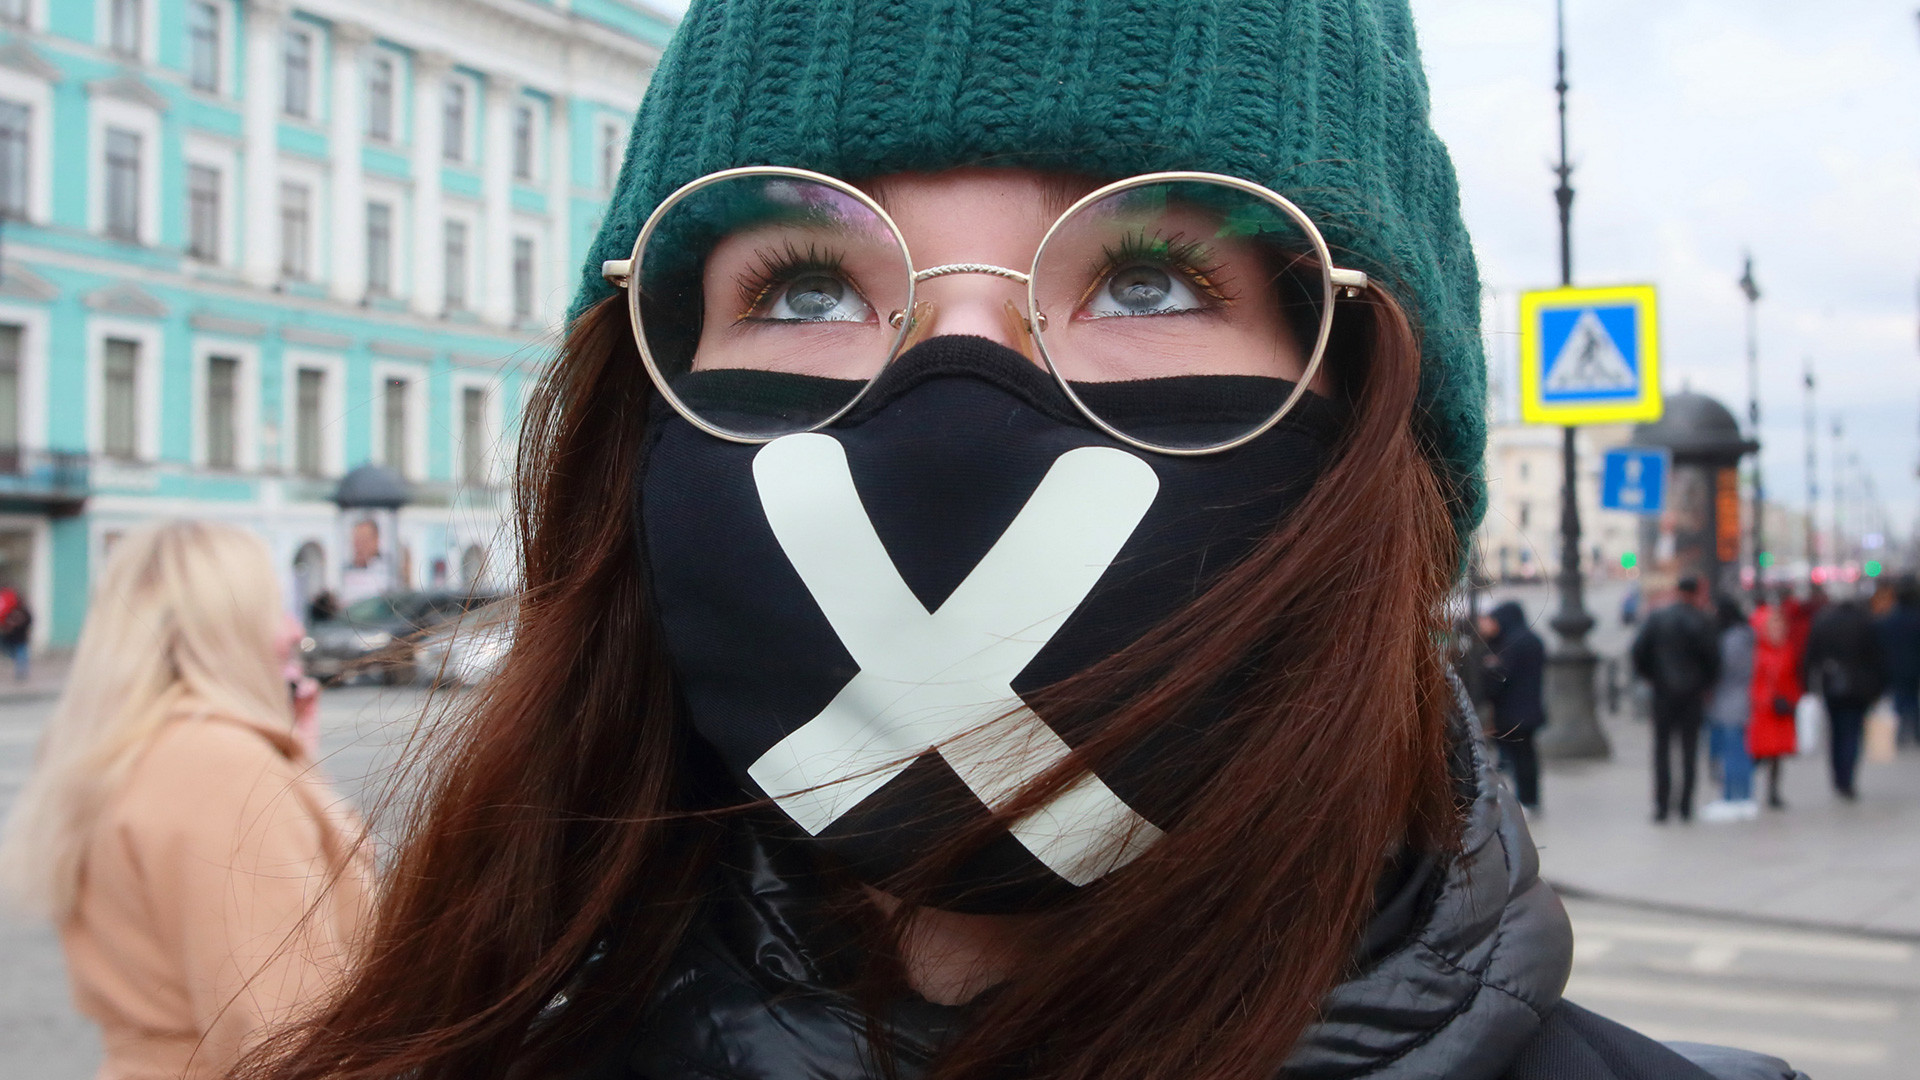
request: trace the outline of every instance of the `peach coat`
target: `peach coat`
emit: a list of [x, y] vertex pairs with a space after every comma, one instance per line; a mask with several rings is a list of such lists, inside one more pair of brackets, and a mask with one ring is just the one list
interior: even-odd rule
[[105, 1056], [99, 1080], [196, 1080], [222, 1075], [264, 1030], [327, 990], [343, 966], [368, 901], [371, 863], [359, 844], [360, 826], [285, 729], [237, 718], [201, 714], [175, 716], [164, 725], [108, 803], [87, 845], [75, 912], [61, 930], [76, 1006], [101, 1027]]

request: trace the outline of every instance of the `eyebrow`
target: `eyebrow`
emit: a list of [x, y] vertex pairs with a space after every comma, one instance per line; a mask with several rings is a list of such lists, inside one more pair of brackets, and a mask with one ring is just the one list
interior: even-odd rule
[[[1104, 182], [1073, 174], [1045, 173], [1041, 177], [1042, 206], [1048, 217], [1059, 217], [1083, 196], [1099, 187]], [[891, 215], [895, 208], [890, 198], [889, 185], [884, 178], [856, 185], [870, 196], [882, 209]]]

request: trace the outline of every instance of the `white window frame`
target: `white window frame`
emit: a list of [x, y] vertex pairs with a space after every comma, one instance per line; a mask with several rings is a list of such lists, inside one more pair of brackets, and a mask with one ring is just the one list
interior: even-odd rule
[[[322, 28], [303, 20], [290, 17], [283, 26], [278, 57], [279, 78], [277, 82], [279, 91], [276, 113], [280, 118], [298, 123], [314, 124], [323, 123], [325, 118], [320, 96], [320, 69], [327, 61], [322, 45]], [[287, 38], [297, 35], [307, 39], [308, 49], [304, 91], [307, 110], [304, 114], [291, 112], [287, 107], [288, 88], [291, 82], [287, 62]]]
[[259, 346], [255, 343], [213, 336], [195, 336], [192, 353], [192, 463], [199, 468], [209, 467], [209, 449], [207, 403], [209, 361], [215, 355], [239, 360], [236, 383], [235, 422], [235, 471], [254, 472], [260, 468], [260, 413]]
[[[478, 161], [478, 145], [482, 136], [480, 121], [481, 101], [481, 90], [478, 80], [458, 71], [448, 72], [441, 82], [441, 93], [436, 104], [441, 110], [441, 146], [436, 149], [436, 160], [441, 164], [471, 169]], [[462, 116], [460, 152], [456, 157], [447, 155], [447, 126], [445, 122], [445, 88], [459, 84], [464, 90], [464, 103]]]
[[307, 274], [303, 284], [323, 285], [332, 279], [331, 192], [327, 167], [306, 160], [282, 155], [280, 159], [275, 194], [272, 242], [275, 249], [274, 267], [277, 274], [281, 265], [280, 238], [281, 223], [279, 194], [283, 183], [303, 184], [309, 191], [308, 252]]
[[[192, 41], [190, 29], [184, 31], [186, 69], [185, 74], [185, 85], [195, 92], [226, 98], [234, 97], [235, 83], [235, 49], [237, 28], [232, 0], [206, 0], [216, 12], [216, 78], [214, 88], [209, 90], [196, 88], [192, 82]], [[191, 16], [190, 8], [197, 0], [190, 0], [183, 10], [183, 21]]]
[[[384, 147], [398, 147], [404, 144], [404, 122], [407, 103], [409, 78], [405, 57], [392, 49], [376, 44], [367, 49], [361, 70], [362, 134], [369, 143]], [[384, 138], [374, 134], [371, 89], [375, 61], [386, 61], [391, 73], [391, 88], [388, 105], [387, 125], [388, 133]]]
[[110, 338], [128, 339], [140, 343], [139, 363], [136, 372], [136, 407], [139, 426], [136, 443], [139, 463], [158, 462], [161, 449], [161, 369], [164, 362], [165, 333], [163, 327], [156, 323], [106, 316], [89, 318], [87, 331], [88, 351], [87, 381], [88, 399], [86, 445], [89, 453], [96, 456], [104, 454], [104, 375], [105, 343]]
[[[610, 117], [602, 115], [596, 123], [596, 135], [593, 150], [595, 157], [595, 187], [604, 194], [610, 194], [617, 183], [619, 172], [625, 156], [626, 129]], [[611, 140], [612, 152], [609, 156], [605, 150]]]
[[90, 131], [88, 169], [90, 192], [91, 230], [102, 236], [107, 232], [106, 134], [107, 128], [124, 128], [138, 134], [141, 141], [139, 243], [148, 246], [158, 246], [160, 230], [159, 149], [161, 145], [160, 117], [151, 109], [116, 98], [94, 96], [89, 111]]
[[[46, 0], [25, 0], [24, 7], [25, 22], [7, 27], [15, 31], [26, 30], [45, 30], [47, 22]], [[0, 23], [0, 27], [8, 24]]]
[[[516, 110], [525, 109], [530, 117], [530, 172], [524, 177], [514, 171], [515, 161], [508, 161], [508, 171], [513, 183], [523, 187], [539, 187], [545, 184], [550, 171], [548, 157], [551, 102], [544, 97], [522, 92], [511, 99], [510, 107]], [[513, 125], [511, 119], [508, 126], [511, 141]]]
[[[229, 142], [189, 133], [183, 143], [185, 165], [197, 165], [215, 170], [220, 176], [219, 245], [215, 260], [200, 265], [228, 267], [236, 266], [239, 260], [238, 243], [241, 220], [241, 176], [237, 149]], [[190, 189], [183, 178], [181, 208], [184, 232], [190, 242]]]
[[297, 476], [298, 406], [298, 371], [304, 368], [321, 371], [325, 375], [321, 406], [321, 460], [323, 476], [330, 479], [346, 473], [345, 427], [346, 423], [345, 384], [347, 366], [344, 358], [336, 353], [287, 348], [283, 353], [283, 426], [281, 470], [288, 476]]
[[[133, 0], [140, 8], [140, 40], [137, 50], [137, 59], [145, 63], [154, 63], [157, 53], [157, 5], [151, 0]], [[122, 55], [113, 50], [113, 20], [114, 0], [96, 0], [96, 43], [101, 50], [113, 55]], [[43, 19], [35, 26], [45, 26]]]
[[47, 450], [47, 383], [49, 348], [49, 317], [46, 309], [0, 301], [0, 323], [22, 327], [16, 393], [20, 414], [18, 418], [19, 450]]
[[500, 441], [503, 430], [501, 412], [505, 388], [497, 376], [482, 372], [455, 370], [451, 377], [450, 437], [452, 482], [463, 488], [469, 482], [464, 473], [465, 452], [464, 411], [464, 392], [469, 389], [480, 389], [486, 394], [486, 407], [483, 413], [483, 438], [487, 444], [483, 452], [483, 478], [485, 486], [491, 488], [500, 486], [503, 480], [502, 458]]
[[[436, 246], [432, 256], [441, 259], [441, 295], [436, 299], [444, 313], [460, 312], [478, 315], [483, 307], [484, 298], [480, 290], [482, 281], [479, 264], [482, 256], [479, 246], [482, 240], [479, 210], [462, 202], [448, 202], [443, 208], [443, 221], [439, 236], [441, 243]], [[464, 304], [456, 309], [446, 305], [447, 296], [445, 266], [445, 223], [450, 221], [464, 224], [466, 233]]]
[[[545, 232], [541, 224], [530, 219], [518, 218], [513, 221], [508, 248], [509, 264], [501, 270], [507, 275], [509, 302], [509, 316], [517, 323], [532, 324], [543, 320], [547, 313], [543, 287], [545, 283], [542, 267], [547, 251]], [[531, 248], [529, 308], [523, 321], [518, 311], [512, 310], [516, 299], [513, 293], [515, 288], [513, 259], [515, 246], [521, 238], [529, 241]]]
[[[386, 179], [368, 176], [363, 183], [363, 202], [383, 202], [392, 207], [393, 237], [390, 253], [390, 288], [384, 299], [405, 300], [414, 292], [412, 268], [414, 258], [410, 192], [406, 186]], [[365, 230], [364, 208], [360, 220], [360, 227]]]
[[[429, 370], [426, 364], [403, 361], [381, 360], [373, 362], [369, 408], [373, 423], [369, 424], [370, 442], [368, 460], [393, 468], [412, 483], [426, 480], [429, 460], [428, 405], [427, 397]], [[384, 427], [385, 386], [390, 377], [408, 380], [405, 408], [407, 427], [405, 452], [406, 462], [398, 463], [387, 460]]]
[[27, 218], [32, 221], [45, 222], [51, 219], [52, 164], [52, 89], [46, 82], [13, 69], [0, 67], [0, 97], [26, 105], [29, 109]]

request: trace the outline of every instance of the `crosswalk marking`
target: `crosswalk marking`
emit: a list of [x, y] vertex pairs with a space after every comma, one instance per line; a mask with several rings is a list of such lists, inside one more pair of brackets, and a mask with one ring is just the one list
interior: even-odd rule
[[1597, 999], [1637, 1004], [1666, 1005], [1757, 1015], [1810, 1016], [1842, 1022], [1879, 1023], [1897, 1019], [1900, 1007], [1892, 1001], [1870, 998], [1840, 998], [1801, 994], [1787, 994], [1712, 987], [1675, 981], [1654, 981], [1575, 972], [1566, 995], [1578, 1001]]
[[1649, 1037], [1662, 1042], [1693, 1042], [1738, 1047], [1779, 1057], [1804, 1070], [1809, 1065], [1873, 1065], [1886, 1061], [1889, 1055], [1888, 1046], [1878, 1042], [1783, 1035], [1773, 1031], [1706, 1027], [1645, 1020], [1626, 1015], [1611, 1017]]
[[[1697, 955], [1703, 950], [1774, 952], [1836, 959], [1888, 963], [1908, 963], [1915, 957], [1912, 944], [1793, 931], [1746, 931], [1621, 922], [1610, 920], [1580, 920], [1576, 925], [1576, 939], [1583, 934], [1591, 939], [1640, 941], [1691, 946]], [[1718, 963], [1720, 952], [1704, 954], [1709, 964]]]

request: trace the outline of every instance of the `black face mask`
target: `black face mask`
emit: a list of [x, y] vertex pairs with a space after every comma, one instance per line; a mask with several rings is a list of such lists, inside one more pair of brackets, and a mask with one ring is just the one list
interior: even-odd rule
[[[748, 446], [710, 437], [661, 406], [642, 483], [640, 514], [659, 617], [692, 723], [749, 793], [766, 796], [862, 880], [884, 889], [959, 829], [978, 822], [1060, 761], [1078, 734], [1028, 710], [1021, 699], [1117, 653], [1188, 603], [1274, 529], [1315, 478], [1341, 426], [1337, 409], [1311, 394], [1277, 426], [1241, 448], [1195, 458], [1137, 452], [1089, 426], [1031, 361], [984, 338], [939, 336], [900, 356], [855, 411], [827, 430]], [[1147, 754], [1130, 754], [1123, 763], [1084, 778], [961, 863], [932, 897], [940, 907], [979, 912], [1034, 910], [1122, 866], [1159, 836], [1172, 810]], [[1133, 407], [1183, 433], [1218, 422], [1238, 398], [1227, 376], [1200, 376], [1082, 387], [1109, 417]], [[806, 376], [762, 375], [772, 397], [806, 392]], [[742, 372], [713, 372], [736, 402]], [[701, 394], [698, 372], [681, 389], [690, 402]]]

